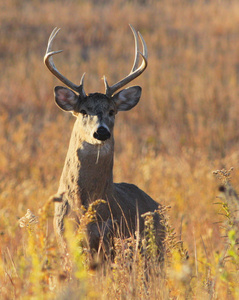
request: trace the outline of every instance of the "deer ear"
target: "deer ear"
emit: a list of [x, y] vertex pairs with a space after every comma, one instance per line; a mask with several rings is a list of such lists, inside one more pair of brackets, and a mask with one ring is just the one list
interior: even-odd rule
[[55, 97], [55, 101], [58, 106], [65, 111], [74, 111], [76, 105], [78, 101], [78, 96], [71, 90], [67, 88], [59, 86], [58, 86], [54, 88]]
[[127, 111], [131, 109], [139, 102], [141, 94], [141, 87], [137, 86], [133, 86], [122, 90], [113, 96], [113, 100], [115, 103], [117, 107], [118, 111]]

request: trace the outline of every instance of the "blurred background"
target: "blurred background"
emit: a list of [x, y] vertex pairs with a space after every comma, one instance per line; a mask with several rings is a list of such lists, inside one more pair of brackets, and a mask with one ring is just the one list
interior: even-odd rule
[[64, 49], [64, 52], [54, 57], [55, 63], [60, 72], [77, 84], [85, 71], [85, 92], [104, 92], [103, 75], [107, 76], [110, 85], [128, 74], [132, 66], [134, 54], [134, 42], [129, 23], [143, 35], [148, 47], [149, 57], [147, 70], [131, 84], [142, 86], [143, 92], [139, 104], [131, 111], [117, 114], [115, 130], [115, 155], [114, 180], [135, 183], [160, 203], [171, 206], [171, 222], [193, 256], [192, 234], [199, 245], [202, 236], [208, 251], [208, 257], [224, 247], [217, 222], [219, 218], [218, 207], [213, 204], [216, 200], [218, 181], [211, 175], [214, 170], [234, 167], [232, 178], [233, 185], [238, 191], [239, 132], [239, 4], [237, 0], [220, 1], [166, 0], [133, 1], [114, 0], [110, 1], [82, 0], [55, 1], [37, 0], [9, 0], [0, 2], [0, 220], [2, 247], [7, 246], [15, 255], [21, 242], [21, 233], [17, 221], [30, 209], [35, 213], [57, 189], [75, 117], [58, 109], [54, 102], [53, 87], [62, 84], [44, 67], [43, 60], [49, 36], [54, 27], [62, 28], [54, 42], [54, 50]]

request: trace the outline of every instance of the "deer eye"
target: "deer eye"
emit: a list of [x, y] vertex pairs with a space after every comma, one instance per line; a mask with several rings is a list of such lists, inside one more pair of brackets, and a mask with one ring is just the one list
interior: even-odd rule
[[109, 112], [109, 116], [113, 116], [115, 112], [114, 110], [110, 110]]
[[84, 110], [81, 110], [80, 113], [84, 116], [88, 115], [86, 114], [88, 113]]

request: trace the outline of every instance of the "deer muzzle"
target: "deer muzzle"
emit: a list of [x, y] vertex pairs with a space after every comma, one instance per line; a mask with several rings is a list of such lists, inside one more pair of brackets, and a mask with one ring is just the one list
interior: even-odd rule
[[111, 134], [108, 129], [102, 126], [101, 126], [97, 128], [97, 132], [96, 130], [93, 135], [97, 140], [104, 141], [110, 138], [111, 136]]

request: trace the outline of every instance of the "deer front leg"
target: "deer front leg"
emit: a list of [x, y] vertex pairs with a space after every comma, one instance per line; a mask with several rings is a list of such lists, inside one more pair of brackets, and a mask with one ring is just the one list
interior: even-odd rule
[[93, 259], [97, 254], [98, 258], [109, 258], [111, 255], [111, 251], [113, 243], [112, 237], [113, 235], [113, 223], [111, 219], [110, 219], [106, 221], [95, 222], [89, 223], [87, 226], [87, 232], [89, 245]]
[[59, 249], [60, 249], [61, 255], [63, 259], [63, 266], [66, 271], [70, 269], [71, 269], [68, 251], [67, 249], [67, 245], [63, 235], [64, 231], [64, 219], [66, 215], [67, 215], [69, 210], [69, 206], [68, 201], [64, 199], [64, 194], [61, 194], [60, 197], [55, 197], [56, 201], [55, 205], [54, 224], [54, 229]]

